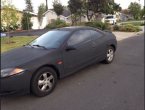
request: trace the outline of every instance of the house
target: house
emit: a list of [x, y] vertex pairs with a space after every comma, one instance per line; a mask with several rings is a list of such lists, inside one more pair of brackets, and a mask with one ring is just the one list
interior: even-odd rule
[[[47, 25], [51, 23], [55, 20], [57, 20], [58, 16], [57, 15], [54, 11], [53, 9], [50, 9], [46, 11], [43, 15], [42, 25], [39, 27], [42, 29], [46, 27]], [[64, 9], [63, 13], [61, 13], [63, 14], [59, 16], [60, 20], [61, 20], [69, 24], [73, 23], [72, 22], [72, 17], [71, 13], [68, 9]], [[81, 21], [83, 22], [87, 22], [88, 20], [86, 16], [85, 15], [81, 17]], [[80, 19], [77, 20], [80, 21]]]
[[[43, 15], [42, 25], [39, 27], [42, 29], [46, 27], [47, 25], [51, 23], [55, 20], [57, 20], [58, 16], [57, 15], [53, 10], [54, 9], [48, 9]], [[71, 22], [70, 18], [71, 14], [69, 10], [64, 9], [63, 13], [61, 13], [63, 14], [59, 16], [60, 20], [61, 20], [67, 23], [71, 23]]]
[[133, 17], [128, 9], [124, 9], [119, 13], [120, 21], [125, 21], [133, 19]]
[[[26, 12], [30, 14], [31, 14], [32, 18], [31, 16], [31, 21], [33, 24], [32, 29], [38, 29], [39, 28], [39, 24], [37, 16], [37, 14], [30, 12]], [[16, 9], [17, 15], [16, 15], [18, 18], [17, 24], [20, 25], [20, 26], [19, 30], [21, 27], [21, 22], [23, 15], [23, 11], [22, 11]], [[5, 9], [3, 8], [1, 8], [1, 15], [3, 13]], [[2, 24], [6, 24], [4, 23], [2, 22]]]
[[46, 25], [50, 24], [51, 23], [55, 20], [57, 19], [57, 15], [56, 14], [53, 10], [50, 9], [48, 10], [43, 14], [43, 18], [42, 23], [40, 27], [40, 29], [42, 29], [46, 27]]

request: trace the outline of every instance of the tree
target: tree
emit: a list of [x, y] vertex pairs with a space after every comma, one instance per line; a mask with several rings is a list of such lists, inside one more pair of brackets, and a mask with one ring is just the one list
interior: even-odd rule
[[141, 18], [144, 19], [145, 15], [145, 5], [141, 11]]
[[122, 9], [120, 5], [121, 4], [114, 3], [113, 6], [113, 10], [117, 12], [121, 11]]
[[135, 2], [131, 2], [128, 8], [131, 14], [133, 15], [134, 19], [137, 19], [135, 20], [140, 19], [141, 5], [139, 3]]
[[32, 0], [25, 0], [26, 4], [26, 9], [24, 10], [31, 12], [33, 12], [33, 7], [31, 1]]
[[55, 1], [53, 3], [53, 8], [58, 17], [62, 14], [64, 9], [63, 8], [62, 4], [60, 2], [56, 1]]
[[82, 9], [83, 5], [83, 1], [81, 0], [69, 0], [68, 3], [68, 8], [70, 9], [72, 16], [71, 14], [72, 21], [72, 25], [76, 24], [79, 19], [81, 20], [81, 17], [83, 13]]
[[121, 10], [121, 9], [120, 5], [114, 2], [114, 0], [90, 0], [90, 4], [91, 10], [95, 12], [96, 13], [100, 12], [108, 14], [114, 14], [114, 12], [122, 11]]
[[46, 11], [46, 7], [43, 3], [39, 5], [41, 6], [38, 7], [38, 16], [39, 26], [43, 25], [42, 24], [43, 17], [43, 13]]
[[94, 14], [94, 13], [91, 9], [90, 5], [87, 0], [83, 0], [83, 5], [82, 9], [83, 13], [87, 16], [88, 21], [90, 21], [92, 18]]
[[16, 30], [18, 27], [18, 23], [17, 23], [19, 19], [18, 14], [17, 16], [17, 11], [14, 5], [10, 5], [12, 4], [7, 0], [8, 1], [4, 0], [3, 0], [2, 5], [1, 20], [2, 27], [7, 31], [14, 30]]
[[98, 17], [96, 15], [99, 13], [114, 14], [114, 12], [122, 11], [121, 10], [121, 9], [120, 5], [115, 3], [114, 0], [83, 0], [83, 11], [85, 15], [87, 15], [88, 20], [90, 21], [94, 15], [95, 16]]
[[23, 10], [23, 15], [21, 23], [22, 27], [23, 30], [27, 30], [32, 29], [33, 24], [32, 24], [31, 20], [31, 16], [28, 12], [24, 11]]
[[26, 7], [24, 11], [23, 9], [23, 16], [21, 21], [21, 25], [23, 26], [21, 26], [23, 30], [27, 30], [32, 29], [33, 23], [32, 25], [31, 18], [32, 17], [30, 13], [31, 12], [33, 12], [33, 8], [31, 2], [31, 0], [25, 0], [26, 3]]
[[107, 6], [103, 8], [102, 11], [103, 12], [107, 14], [114, 14], [116, 12], [122, 11], [121, 10], [120, 4], [118, 4], [112, 1], [111, 1], [106, 5]]
[[3, 31], [7, 31], [8, 33], [8, 39], [7, 43], [13, 43], [10, 38], [9, 33], [9, 31], [14, 30], [16, 30], [18, 27], [18, 23], [17, 23], [19, 19], [19, 17], [18, 17], [16, 8], [15, 8], [13, 4], [12, 6], [9, 0], [3, 0], [2, 3], [1, 19], [1, 30]]

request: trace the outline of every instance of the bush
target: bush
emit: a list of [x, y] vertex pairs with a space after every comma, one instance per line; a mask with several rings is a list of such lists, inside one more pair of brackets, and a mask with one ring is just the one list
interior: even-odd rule
[[118, 25], [114, 25], [113, 28], [113, 30], [119, 31], [119, 26]]
[[104, 23], [100, 21], [96, 21], [92, 22], [83, 22], [77, 25], [82, 26], [87, 26], [97, 28], [103, 30], [109, 29], [109, 25], [106, 23]]
[[59, 19], [56, 20], [55, 19], [52, 23], [48, 24], [45, 28], [49, 29], [53, 29], [58, 28], [70, 26], [63, 21]]
[[122, 25], [118, 26], [119, 25], [114, 25], [113, 30], [117, 31], [130, 32], [137, 32], [141, 30], [139, 27], [140, 26], [135, 26], [131, 24], [124, 24], [126, 25]]
[[6, 32], [7, 30], [5, 26], [1, 25], [1, 30], [0, 28], [1, 32]]
[[19, 24], [12, 24], [9, 26], [9, 30], [8, 31], [8, 27], [2, 25], [1, 28], [1, 32], [13, 31], [17, 30], [20, 26]]

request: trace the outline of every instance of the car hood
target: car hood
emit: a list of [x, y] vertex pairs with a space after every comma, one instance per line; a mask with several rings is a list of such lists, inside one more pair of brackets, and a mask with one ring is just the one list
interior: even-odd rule
[[44, 56], [53, 51], [55, 50], [53, 49], [47, 49], [49, 50], [45, 49], [37, 48], [23, 47], [19, 47], [21, 48], [14, 49], [12, 50], [1, 54], [1, 69], [8, 68], [17, 67], [31, 61]]

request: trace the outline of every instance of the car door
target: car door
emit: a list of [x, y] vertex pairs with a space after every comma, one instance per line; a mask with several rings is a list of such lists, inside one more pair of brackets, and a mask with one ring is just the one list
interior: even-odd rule
[[69, 47], [73, 47], [74, 49], [68, 51], [66, 50], [63, 51], [63, 57], [64, 67], [65, 73], [70, 73], [84, 66], [85, 65], [86, 65], [91, 61], [93, 56], [92, 43], [92, 38], [91, 34], [89, 30], [80, 30], [75, 32], [74, 32], [67, 42], [67, 46]]
[[105, 57], [106, 53], [105, 55], [106, 51], [106, 46], [104, 34], [96, 30], [90, 30], [92, 38], [93, 38], [92, 45], [93, 47], [92, 52], [93, 50], [93, 56], [94, 60], [100, 60]]

